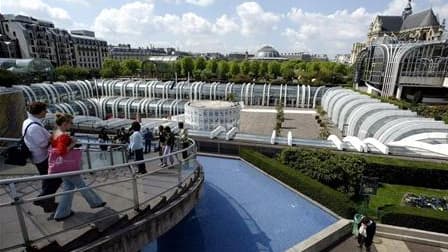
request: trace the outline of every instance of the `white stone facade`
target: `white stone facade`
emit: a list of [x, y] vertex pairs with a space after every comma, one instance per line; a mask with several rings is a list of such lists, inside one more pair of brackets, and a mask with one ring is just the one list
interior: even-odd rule
[[237, 103], [221, 101], [195, 101], [193, 102], [189, 102], [185, 104], [185, 122], [190, 129], [197, 130], [205, 130], [210, 131], [215, 129], [219, 126], [224, 127], [227, 131], [234, 127], [239, 128], [240, 120], [240, 115], [241, 105]]

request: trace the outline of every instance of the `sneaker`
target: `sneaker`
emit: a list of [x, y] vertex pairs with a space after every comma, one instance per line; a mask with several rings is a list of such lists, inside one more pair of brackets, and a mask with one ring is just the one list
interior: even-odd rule
[[58, 218], [54, 218], [55, 221], [59, 222], [69, 218], [70, 217], [74, 215], [74, 212], [72, 211], [71, 210], [70, 214], [64, 217]]
[[99, 205], [94, 207], [91, 207], [92, 209], [104, 207], [107, 203], [108, 202], [103, 202]]

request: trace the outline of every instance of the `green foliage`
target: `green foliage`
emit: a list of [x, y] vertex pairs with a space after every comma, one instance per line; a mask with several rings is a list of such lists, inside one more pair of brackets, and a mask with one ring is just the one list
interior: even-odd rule
[[202, 57], [197, 57], [194, 61], [194, 70], [200, 71], [200, 72], [206, 68], [206, 64], [207, 64], [205, 59]]
[[240, 67], [238, 62], [237, 61], [233, 61], [231, 62], [230, 63], [230, 73], [232, 77], [236, 77], [240, 72]]
[[181, 59], [182, 73], [185, 76], [191, 75], [189, 76], [191, 76], [194, 69], [194, 62], [192, 57], [185, 57]]
[[[448, 188], [448, 166], [444, 163], [425, 162], [412, 160], [406, 160], [394, 158], [377, 157], [373, 156], [367, 156], [365, 158], [367, 162], [367, 166], [364, 172], [365, 176], [378, 177], [380, 181], [386, 183], [408, 185], [433, 188], [438, 188], [443, 189]], [[402, 175], [406, 173], [406, 177]]]
[[270, 61], [268, 67], [268, 71], [271, 78], [276, 79], [279, 75], [280, 77], [281, 71], [281, 66], [279, 62], [275, 61]]
[[294, 64], [290, 63], [286, 63], [281, 65], [281, 75], [285, 81], [291, 81], [295, 76], [294, 68]]
[[137, 75], [141, 71], [142, 63], [140, 60], [134, 59], [128, 59], [120, 62], [121, 68], [121, 75], [128, 76], [133, 76]]
[[228, 93], [227, 100], [227, 101], [234, 102], [236, 102], [236, 98], [234, 93], [230, 93], [229, 95]]
[[246, 60], [242, 62], [241, 63], [240, 65], [241, 73], [245, 75], [249, 75], [250, 69], [250, 62], [247, 60]]
[[206, 69], [212, 73], [212, 74], [217, 75], [218, 71], [217, 72], [218, 68], [218, 62], [215, 60], [210, 60], [208, 61], [207, 62]]
[[381, 217], [381, 223], [406, 227], [410, 228], [421, 229], [435, 232], [448, 233], [448, 214], [430, 209], [420, 209], [411, 207], [403, 206], [391, 206], [383, 208], [384, 213]]
[[20, 76], [10, 71], [2, 69], [0, 69], [0, 86], [7, 87], [11, 87], [11, 85], [19, 84], [21, 82], [20, 80]]
[[283, 150], [278, 159], [284, 164], [288, 166], [341, 192], [347, 193], [355, 195], [359, 192], [359, 186], [362, 175], [366, 165], [366, 160], [359, 156], [347, 154], [342, 154], [323, 149], [290, 148]]
[[260, 68], [260, 64], [259, 62], [254, 60], [250, 62], [250, 75], [255, 78], [258, 78], [258, 76]]
[[259, 72], [258, 76], [266, 79], [268, 76], [269, 65], [268, 62], [264, 61], [260, 64], [259, 71]]
[[355, 212], [355, 206], [348, 196], [329, 187], [303, 174], [297, 170], [289, 168], [277, 161], [252, 150], [246, 149], [241, 149], [240, 156], [247, 161], [251, 163], [267, 173], [293, 188], [327, 207], [339, 215], [346, 218], [352, 218]]
[[101, 76], [104, 78], [112, 78], [120, 76], [122, 72], [122, 67], [119, 61], [117, 60], [112, 59], [108, 58], [103, 62], [103, 66], [100, 72]]
[[218, 68], [217, 70], [218, 74], [218, 78], [222, 80], [227, 80], [230, 68], [228, 62], [223, 60], [218, 63]]
[[62, 81], [75, 80], [80, 80], [89, 78], [90, 73], [88, 69], [77, 67], [73, 67], [68, 65], [64, 65], [55, 68], [55, 74], [56, 80]]

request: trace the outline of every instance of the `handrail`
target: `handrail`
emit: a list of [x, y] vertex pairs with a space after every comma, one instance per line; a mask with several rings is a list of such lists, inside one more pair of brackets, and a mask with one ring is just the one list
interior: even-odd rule
[[84, 170], [68, 172], [60, 173], [57, 174], [39, 175], [29, 177], [25, 177], [0, 180], [0, 185], [22, 182], [28, 182], [32, 181], [63, 177], [67, 176], [87, 174], [95, 173], [114, 169], [126, 167], [126, 168], [132, 165], [136, 165], [161, 159], [165, 157], [174, 156], [183, 152], [188, 151], [196, 147], [196, 142], [192, 139], [187, 139], [192, 143], [185, 149], [179, 150], [166, 155], [159, 156], [151, 158], [138, 161], [129, 162], [127, 163], [114, 165], [106, 167], [94, 169], [95, 170]]
[[[32, 242], [39, 241], [78, 228], [90, 225], [92, 221], [84, 221], [78, 224], [58, 230], [53, 231], [48, 234], [44, 234], [31, 240], [28, 231], [27, 223], [25, 221], [23, 205], [30, 202], [82, 191], [91, 188], [96, 188], [132, 182], [133, 191], [131, 197], [133, 202], [118, 209], [114, 209], [114, 213], [106, 213], [96, 218], [97, 220], [101, 220], [120, 215], [122, 213], [127, 212], [133, 209], [139, 211], [142, 206], [147, 206], [147, 203], [154, 199], [158, 198], [176, 188], [182, 187], [190, 178], [200, 170], [200, 165], [196, 162], [191, 163], [190, 161], [195, 159], [197, 151], [197, 147], [196, 142], [192, 139], [188, 139], [189, 144], [187, 148], [178, 150], [169, 154], [150, 158], [142, 160], [109, 166], [92, 170], [83, 170], [56, 174], [44, 175], [7, 179], [0, 180], [0, 186], [9, 188], [8, 194], [13, 194], [8, 202], [0, 203], [0, 210], [5, 207], [15, 206], [17, 213], [17, 220], [19, 224], [24, 244], [15, 244], [14, 247], [21, 246], [31, 246]], [[60, 192], [50, 195], [34, 197], [33, 196], [26, 198], [26, 194], [23, 195], [16, 189], [18, 184], [31, 182], [54, 178], [61, 178], [66, 176], [81, 175], [90, 175], [94, 177], [100, 175], [105, 172], [119, 172], [124, 171], [123, 177], [105, 177], [107, 182], [101, 181], [84, 188], [77, 188], [73, 190]], [[169, 187], [163, 189], [155, 195], [139, 199], [140, 195], [139, 191], [146, 190], [144, 187], [137, 187], [137, 180], [175, 166], [178, 165], [178, 169], [174, 170], [177, 174], [177, 182], [173, 182]], [[139, 164], [153, 162], [171, 156], [176, 157], [179, 163], [149, 171], [148, 173], [140, 175], [132, 167]], [[188, 166], [193, 165], [195, 169], [192, 169], [189, 175], [182, 174], [184, 167], [184, 163]], [[183, 158], [179, 158], [179, 154], [187, 152], [187, 157]], [[0, 246], [0, 250], [9, 249]], [[112, 179], [112, 181], [107, 181], [108, 179]], [[183, 175], [187, 176], [182, 179]]]

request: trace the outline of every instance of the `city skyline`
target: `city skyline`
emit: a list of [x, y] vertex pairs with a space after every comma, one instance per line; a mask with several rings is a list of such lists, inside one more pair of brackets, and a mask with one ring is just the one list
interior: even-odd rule
[[[314, 53], [325, 53], [332, 57], [337, 54], [349, 53], [354, 42], [365, 40], [369, 24], [377, 14], [400, 15], [407, 2], [406, 0], [381, 1], [312, 1], [282, 1], [281, 5], [271, 1], [246, 2], [242, 1], [192, 0], [151, 0], [129, 1], [81, 0], [43, 0], [29, 1], [23, 0], [15, 1], [8, 0], [0, 2], [0, 14], [22, 14], [53, 22], [56, 27], [67, 29], [88, 29], [94, 31], [98, 37], [107, 40], [109, 44], [128, 43], [135, 47], [153, 45], [157, 47], [175, 47], [181, 50], [196, 52], [220, 52], [224, 53], [248, 51], [252, 54], [264, 44], [272, 45], [281, 52], [295, 52], [304, 51]], [[426, 0], [413, 3], [414, 13], [432, 7], [441, 21], [448, 16], [448, 3], [441, 0]]]

